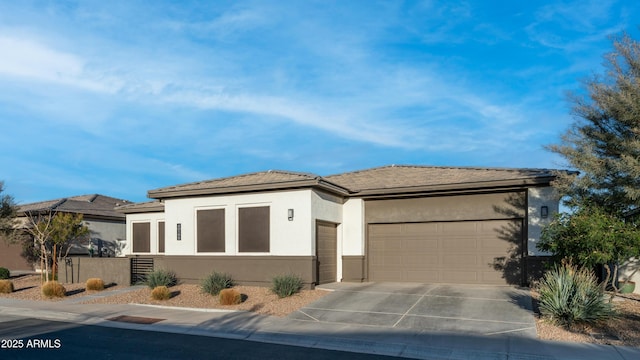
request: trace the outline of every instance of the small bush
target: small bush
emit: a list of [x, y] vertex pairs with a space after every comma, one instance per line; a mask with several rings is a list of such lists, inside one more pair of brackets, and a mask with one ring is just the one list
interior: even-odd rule
[[203, 292], [216, 296], [220, 293], [221, 290], [233, 287], [233, 281], [230, 274], [223, 273], [219, 273], [215, 271], [209, 275], [201, 281], [201, 288]]
[[151, 297], [155, 300], [167, 300], [171, 298], [171, 292], [168, 288], [167, 286], [158, 286], [153, 289], [151, 293]]
[[226, 288], [228, 289], [222, 289], [219, 294], [219, 301], [221, 305], [231, 305], [240, 304], [242, 300], [240, 292], [238, 290], [230, 288]]
[[4, 280], [0, 280], [0, 293], [6, 293], [4, 294], [11, 293], [14, 291], [14, 287], [13, 282], [9, 280], [3, 279]]
[[538, 290], [540, 296], [539, 305], [542, 315], [569, 329], [575, 323], [592, 323], [614, 315], [613, 307], [606, 299], [602, 287], [598, 284], [594, 275], [588, 269], [579, 269], [570, 265], [561, 265], [547, 272], [540, 282]]
[[0, 279], [9, 279], [10, 277], [10, 272], [7, 268], [1, 267], [0, 268]]
[[55, 297], [62, 297], [66, 296], [66, 289], [61, 284], [56, 281], [47, 281], [42, 287], [42, 294], [45, 296], [50, 298]]
[[162, 286], [169, 287], [173, 286], [177, 284], [177, 279], [176, 274], [172, 271], [161, 269], [159, 269], [147, 274], [146, 283], [149, 288], [154, 289], [157, 287]]
[[102, 279], [98, 278], [91, 278], [86, 281], [86, 290], [92, 290], [99, 291], [104, 290], [104, 283]]
[[272, 280], [272, 285], [271, 290], [277, 295], [281, 298], [287, 297], [299, 292], [303, 286], [303, 280], [299, 276], [291, 274], [286, 275], [275, 276]]

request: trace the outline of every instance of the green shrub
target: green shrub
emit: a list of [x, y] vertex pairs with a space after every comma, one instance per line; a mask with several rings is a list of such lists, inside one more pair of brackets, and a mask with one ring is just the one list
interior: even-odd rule
[[231, 288], [234, 284], [231, 275], [224, 273], [214, 272], [213, 272], [201, 281], [201, 288], [203, 292], [216, 296], [224, 289]]
[[10, 272], [7, 268], [1, 267], [0, 268], [0, 279], [9, 279], [10, 277]]
[[66, 296], [66, 289], [61, 284], [56, 281], [47, 281], [42, 287], [42, 294], [47, 297], [51, 298], [52, 297], [62, 297]]
[[0, 280], [0, 293], [6, 293], [4, 294], [11, 293], [14, 291], [14, 287], [13, 282], [9, 280], [3, 279], [4, 280]]
[[601, 286], [597, 282], [595, 276], [587, 269], [579, 269], [570, 265], [561, 265], [547, 272], [540, 282], [538, 290], [540, 296], [539, 305], [542, 315], [561, 325], [569, 328], [575, 323], [592, 323], [614, 315], [613, 308], [606, 298]]
[[149, 288], [154, 289], [159, 286], [164, 286], [169, 287], [173, 286], [177, 284], [177, 279], [176, 274], [172, 271], [161, 269], [159, 269], [149, 273], [146, 278], [146, 283]]
[[87, 291], [88, 290], [92, 290], [99, 291], [104, 290], [104, 283], [102, 279], [98, 278], [91, 278], [87, 280], [85, 286]]
[[158, 286], [153, 289], [151, 293], [151, 297], [155, 300], [167, 300], [171, 298], [171, 292], [168, 288], [167, 286]]
[[238, 290], [230, 288], [226, 288], [228, 289], [222, 289], [219, 294], [219, 301], [221, 305], [232, 305], [239, 304], [242, 302], [242, 298], [240, 293]]
[[272, 285], [271, 290], [277, 295], [281, 298], [287, 297], [299, 292], [303, 286], [303, 280], [299, 276], [291, 274], [283, 275], [275, 276], [272, 280]]

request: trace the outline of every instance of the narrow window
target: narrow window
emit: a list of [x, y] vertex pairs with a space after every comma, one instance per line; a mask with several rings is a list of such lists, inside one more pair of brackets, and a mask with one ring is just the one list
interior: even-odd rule
[[211, 210], [197, 210], [197, 252], [225, 252], [225, 209], [213, 209]]
[[160, 253], [164, 253], [165, 251], [165, 222], [161, 221], [163, 222], [158, 222], [158, 252]]
[[133, 223], [133, 253], [146, 253], [150, 252], [150, 223], [146, 222], [147, 223]]
[[239, 252], [270, 252], [270, 207], [265, 207], [253, 207], [241, 208], [238, 210], [239, 232]]

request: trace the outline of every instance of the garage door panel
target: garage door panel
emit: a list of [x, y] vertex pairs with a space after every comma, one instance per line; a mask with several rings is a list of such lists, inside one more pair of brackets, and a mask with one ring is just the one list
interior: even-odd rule
[[[522, 219], [508, 220], [465, 221], [400, 224], [370, 224], [368, 228], [368, 240], [369, 277], [370, 281], [405, 281], [482, 284], [497, 284], [518, 283], [519, 275], [510, 274], [509, 279], [501, 272], [494, 269], [494, 264], [512, 257], [522, 244]], [[521, 261], [518, 253], [516, 261]]]
[[477, 283], [479, 279], [479, 275], [477, 271], [461, 271], [447, 271], [442, 273], [442, 282], [453, 283], [467, 283], [465, 282], [473, 283]]
[[422, 282], [431, 283], [440, 282], [440, 279], [438, 277], [438, 273], [433, 271], [407, 271], [405, 277], [402, 281], [413, 282]]
[[450, 238], [442, 238], [442, 248], [448, 250], [458, 251], [461, 249], [477, 249], [477, 241], [479, 240], [474, 237], [470, 237]]

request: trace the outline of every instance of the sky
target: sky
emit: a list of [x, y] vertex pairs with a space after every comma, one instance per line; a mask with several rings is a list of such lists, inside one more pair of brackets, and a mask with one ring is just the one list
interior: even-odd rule
[[584, 91], [583, 80], [603, 72], [603, 56], [612, 49], [610, 37], [626, 32], [639, 39], [640, 2], [601, 0], [553, 1], [161, 1], [0, 1], [0, 181], [4, 181], [4, 192], [21, 204], [77, 195], [98, 193], [132, 201], [146, 201], [149, 189], [272, 169], [314, 173], [322, 176], [392, 164], [524, 168], [564, 168], [563, 160], [543, 146], [557, 142], [574, 121], [566, 93]]

